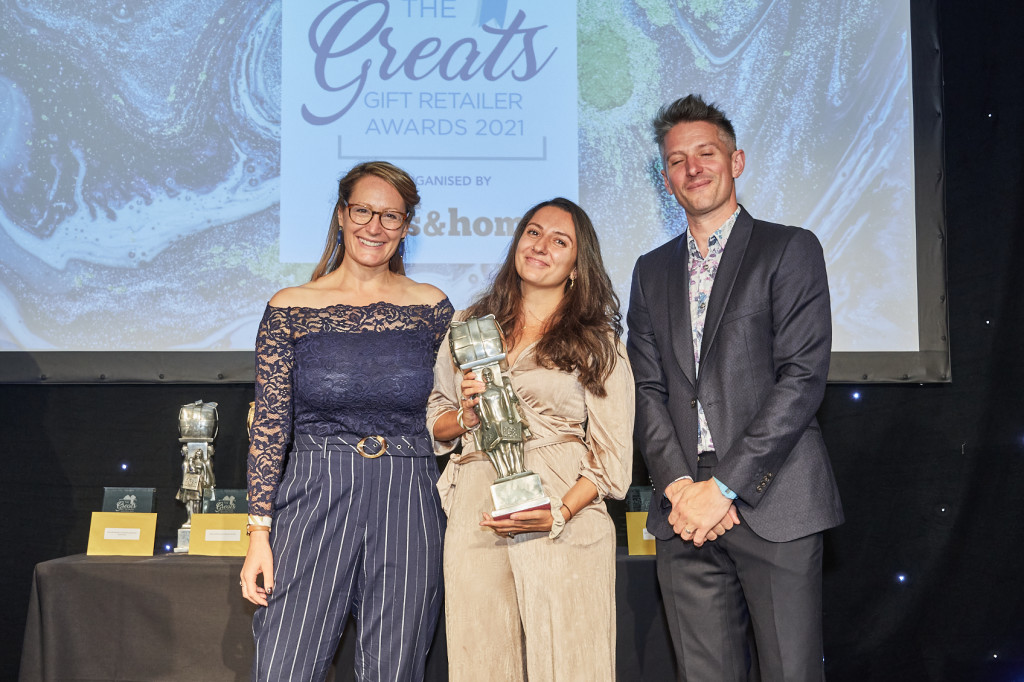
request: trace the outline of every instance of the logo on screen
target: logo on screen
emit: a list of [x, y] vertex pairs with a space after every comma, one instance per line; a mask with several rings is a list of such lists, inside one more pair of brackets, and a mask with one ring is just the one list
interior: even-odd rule
[[[504, 6], [500, 12], [491, 4], [488, 11], [494, 18], [478, 24], [473, 34], [456, 38], [425, 35], [413, 43], [406, 37], [397, 41], [394, 26], [388, 25], [391, 9], [389, 0], [341, 0], [330, 5], [315, 17], [308, 31], [309, 46], [314, 51], [313, 78], [323, 91], [337, 93], [341, 106], [332, 112], [313, 112], [306, 103], [302, 105], [302, 118], [312, 125], [327, 125], [343, 117], [357, 101], [373, 70], [383, 83], [397, 76], [416, 82], [435, 74], [446, 81], [468, 82], [478, 78], [493, 82], [506, 77], [520, 82], [529, 81], [543, 70], [558, 49], [553, 48], [544, 55], [537, 55], [535, 48], [536, 35], [547, 26], [528, 26], [527, 14], [521, 9], [504, 27]], [[403, 3], [407, 13], [430, 11], [434, 14], [454, 9], [446, 2], [407, 0]]]

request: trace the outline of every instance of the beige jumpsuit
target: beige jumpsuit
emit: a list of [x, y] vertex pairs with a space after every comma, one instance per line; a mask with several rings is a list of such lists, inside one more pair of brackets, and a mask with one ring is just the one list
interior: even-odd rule
[[[608, 395], [601, 399], [586, 391], [573, 374], [542, 367], [536, 361], [532, 346], [523, 351], [510, 369], [511, 382], [533, 434], [525, 450], [526, 467], [539, 475], [548, 495], [559, 498], [582, 476], [595, 483], [599, 496], [573, 516], [555, 540], [546, 533], [522, 533], [509, 540], [480, 525], [481, 513], [493, 510], [489, 487], [497, 476], [494, 466], [476, 447], [471, 435], [463, 436], [463, 453], [453, 456], [437, 484], [448, 521], [444, 551], [445, 605], [450, 681], [607, 681], [615, 680], [615, 531], [602, 498], [623, 499], [631, 480], [634, 384], [623, 344], [615, 368], [604, 384]], [[435, 364], [435, 386], [428, 403], [427, 424], [430, 431], [441, 414], [457, 408], [462, 379], [445, 341]], [[443, 455], [453, 449], [456, 441], [435, 442], [435, 452]]]

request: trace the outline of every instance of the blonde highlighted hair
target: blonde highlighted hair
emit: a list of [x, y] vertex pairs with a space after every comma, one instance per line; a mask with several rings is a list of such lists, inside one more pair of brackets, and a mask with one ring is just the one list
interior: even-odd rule
[[[379, 178], [390, 184], [400, 195], [405, 205], [404, 209], [407, 214], [406, 226], [411, 220], [420, 199], [415, 182], [407, 172], [386, 161], [372, 161], [359, 164], [348, 171], [339, 181], [337, 202], [332, 212], [330, 226], [324, 250], [320, 259], [311, 276], [311, 281], [316, 280], [338, 268], [344, 259], [344, 241], [340, 238], [341, 228], [339, 213], [347, 204], [357, 181], [370, 176]], [[400, 246], [389, 262], [389, 270], [404, 275], [405, 271], [402, 254], [403, 250]]]

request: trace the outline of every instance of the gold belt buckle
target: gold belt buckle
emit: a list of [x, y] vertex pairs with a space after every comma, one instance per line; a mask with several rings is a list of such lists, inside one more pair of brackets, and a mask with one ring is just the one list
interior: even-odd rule
[[[367, 436], [360, 439], [356, 445], [356, 449], [363, 458], [374, 459], [380, 457], [387, 451], [388, 445], [386, 440], [383, 436], [377, 435], [375, 436]], [[373, 440], [377, 442], [380, 447], [379, 451], [375, 453], [367, 453], [364, 447], [364, 443], [368, 440]]]

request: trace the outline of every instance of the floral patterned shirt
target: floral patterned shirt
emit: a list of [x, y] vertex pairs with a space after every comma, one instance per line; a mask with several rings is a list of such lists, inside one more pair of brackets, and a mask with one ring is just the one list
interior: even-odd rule
[[[692, 334], [695, 368], [698, 377], [700, 370], [700, 356], [707, 306], [716, 275], [726, 243], [740, 211], [739, 207], [727, 221], [710, 236], [708, 242], [708, 252], [706, 257], [701, 256], [697, 243], [688, 229], [687, 231], [690, 318], [692, 323]], [[698, 401], [698, 452], [707, 452], [715, 449], [702, 404]]]

